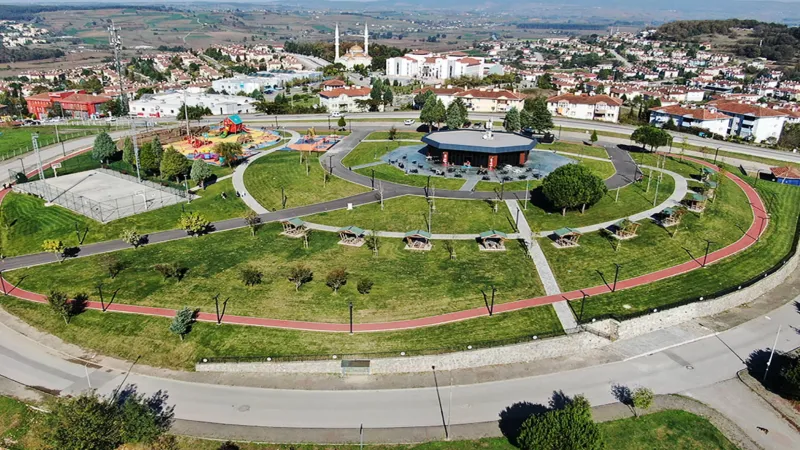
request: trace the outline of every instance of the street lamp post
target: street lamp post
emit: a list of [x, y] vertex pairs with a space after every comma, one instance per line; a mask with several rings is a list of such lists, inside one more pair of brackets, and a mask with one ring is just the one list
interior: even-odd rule
[[350, 335], [353, 335], [354, 331], [353, 330], [353, 303], [349, 302], [349, 330]]
[[445, 440], [449, 440], [449, 432], [445, 418], [439, 389], [438, 382], [435, 370], [435, 366], [432, 365], [431, 368], [432, 368], [437, 396], [439, 406], [444, 430], [445, 434]]
[[714, 165], [718, 164], [717, 163], [717, 159], [720, 148], [721, 147], [717, 147], [715, 152], [714, 161]]
[[582, 317], [583, 317], [585, 301], [588, 296], [584, 291], [581, 291], [582, 295], [583, 295], [581, 303], [581, 307], [579, 316], [578, 321], [579, 325], [582, 321]]
[[707, 244], [703, 261], [701, 267], [705, 267], [707, 262], [707, 258], [709, 253], [710, 247], [714, 242], [706, 239]]
[[778, 330], [776, 334], [775, 340], [770, 352], [770, 356], [766, 364], [766, 367], [764, 375], [763, 381], [766, 381], [768, 373], [775, 350], [775, 348], [777, 345], [778, 340], [781, 329], [781, 324], [779, 324]]
[[619, 271], [621, 267], [621, 265], [617, 263], [614, 263], [616, 268], [615, 269], [615, 276], [613, 285], [612, 290], [613, 293], [614, 291], [615, 293], [617, 284]]
[[41, 158], [39, 151], [38, 133], [34, 133], [31, 135], [32, 141], [32, 145], [36, 155], [38, 163], [39, 169], [39, 176], [41, 180], [45, 179]]

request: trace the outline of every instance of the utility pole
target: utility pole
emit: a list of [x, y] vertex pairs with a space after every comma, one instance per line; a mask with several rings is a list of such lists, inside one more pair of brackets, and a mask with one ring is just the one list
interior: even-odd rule
[[138, 182], [141, 183], [140, 165], [139, 150], [137, 140], [137, 133], [135, 123], [135, 119], [133, 118], [131, 119], [132, 141], [134, 152], [135, 160], [137, 175]]
[[[39, 170], [39, 174], [40, 180], [44, 180], [45, 178], [40, 154], [39, 152], [38, 133], [34, 133], [31, 135], [32, 139], [32, 145], [38, 161]], [[49, 202], [49, 199], [46, 200]]]
[[530, 194], [530, 190], [529, 186], [530, 180], [526, 180], [526, 193], [524, 205], [524, 210], [527, 210], [528, 203]]
[[657, 202], [658, 195], [660, 184], [661, 178], [660, 176], [657, 180], [657, 181], [654, 198], [653, 202], [653, 206], [655, 206]]
[[190, 135], [189, 119], [188, 114], [188, 106], [186, 98], [186, 91], [187, 91], [184, 87], [183, 94], [184, 109], [185, 115], [186, 125], [187, 139]]

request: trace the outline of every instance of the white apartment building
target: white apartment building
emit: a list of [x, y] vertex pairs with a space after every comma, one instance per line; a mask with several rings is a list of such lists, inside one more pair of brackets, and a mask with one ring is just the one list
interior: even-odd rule
[[319, 92], [320, 104], [328, 109], [329, 112], [357, 112], [365, 110], [357, 104], [356, 100], [366, 100], [370, 99], [371, 88], [367, 87], [339, 87], [335, 88], [327, 89]]
[[424, 88], [415, 92], [415, 94], [427, 91], [433, 91], [439, 101], [440, 99], [446, 108], [457, 98], [461, 98], [469, 111], [480, 112], [505, 112], [515, 107], [519, 110], [523, 109], [525, 96], [522, 94], [512, 91], [494, 88], [485, 88], [465, 89], [448, 85], [447, 87], [438, 86], [431, 88]]
[[650, 123], [655, 126], [662, 127], [671, 119], [677, 127], [688, 127], [701, 128], [718, 135], [727, 136], [731, 117], [725, 114], [720, 113], [714, 108], [685, 107], [680, 105], [667, 106], [651, 108]]
[[740, 137], [752, 139], [756, 142], [763, 142], [770, 138], [779, 139], [785, 124], [789, 116], [787, 112], [756, 105], [721, 101], [708, 103], [708, 107], [714, 107], [719, 111], [731, 117], [727, 134], [734, 134]]
[[552, 114], [560, 116], [578, 119], [606, 121], [609, 122], [617, 122], [619, 118], [620, 107], [623, 103], [620, 99], [611, 97], [606, 95], [581, 95], [565, 94], [552, 97], [547, 99], [547, 105], [548, 109]]
[[465, 76], [483, 78], [490, 69], [494, 73], [503, 74], [502, 67], [485, 63], [484, 58], [476, 57], [470, 57], [466, 54], [461, 52], [446, 54], [436, 54], [422, 50], [418, 50], [399, 57], [387, 58], [386, 63], [386, 76], [393, 76], [426, 79], [444, 79]]
[[184, 97], [187, 104], [192, 107], [197, 106], [208, 107], [214, 115], [248, 114], [256, 112], [253, 104], [255, 100], [249, 97], [215, 94], [174, 92], [158, 93], [160, 94], [145, 94], [138, 100], [130, 101], [130, 113], [142, 117], [177, 117], [184, 102]]

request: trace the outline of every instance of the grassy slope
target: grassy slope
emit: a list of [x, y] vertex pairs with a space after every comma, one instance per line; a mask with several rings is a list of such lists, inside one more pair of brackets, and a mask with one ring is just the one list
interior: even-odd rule
[[[406, 196], [401, 198], [391, 199], [384, 202], [384, 210], [381, 211], [380, 204], [376, 203], [360, 206], [350, 211], [338, 210], [305, 217], [309, 222], [338, 226], [355, 225], [365, 229], [372, 229], [403, 232], [415, 229], [427, 230], [429, 203], [424, 197], [414, 196]], [[436, 210], [433, 214], [432, 233], [478, 233], [491, 229], [495, 229], [509, 233], [514, 231], [513, 225], [514, 221], [504, 203], [499, 205], [498, 213], [493, 213], [491, 204], [481, 201], [442, 199], [435, 199]]]
[[[2, 223], [0, 230], [0, 239], [3, 253], [8, 256], [39, 252], [44, 239], [60, 239], [68, 246], [76, 246], [79, 242], [75, 232], [76, 223], [82, 234], [88, 225], [89, 230], [83, 243], [99, 242], [118, 238], [125, 228], [135, 228], [141, 233], [148, 233], [176, 228], [181, 215], [185, 211], [199, 211], [209, 220], [216, 221], [242, 216], [247, 210], [245, 204], [236, 197], [231, 180], [224, 180], [199, 192], [200, 198], [190, 204], [182, 203], [102, 224], [58, 206], [45, 207], [42, 199], [22, 194], [9, 193], [0, 204], [0, 219]], [[221, 192], [227, 192], [228, 199], [221, 199]]]
[[[648, 177], [646, 173], [643, 181], [620, 189], [619, 194], [619, 201], [615, 203], [617, 190], [609, 191], [599, 202], [592, 206], [587, 208], [585, 213], [581, 214], [580, 210], [568, 210], [566, 216], [562, 216], [559, 211], [551, 211], [540, 189], [534, 190], [531, 197], [533, 207], [529, 207], [525, 214], [528, 221], [534, 229], [543, 230], [552, 230], [563, 226], [578, 227], [599, 223], [629, 216], [633, 214], [653, 208], [656, 183], [655, 176], [647, 193], [647, 185]], [[664, 201], [674, 190], [674, 180], [668, 176], [664, 176], [659, 187], [659, 194], [656, 204]]]
[[380, 161], [382, 156], [391, 151], [403, 145], [407, 145], [412, 143], [403, 143], [395, 141], [396, 142], [363, 142], [357, 145], [342, 161], [342, 165], [346, 167], [351, 167], [374, 162]]
[[[419, 140], [427, 133], [421, 132], [405, 131], [399, 130], [398, 131], [394, 139], [403, 140]], [[365, 139], [368, 140], [380, 140], [389, 139], [389, 131], [383, 131], [381, 132], [374, 132], [368, 135]]]
[[[622, 264], [620, 279], [630, 278], [684, 262], [691, 259], [690, 253], [696, 258], [702, 258], [706, 245], [705, 238], [716, 242], [712, 249], [727, 246], [737, 240], [752, 220], [752, 215], [744, 192], [730, 181], [726, 181], [718, 190], [718, 196], [702, 215], [691, 213], [685, 215], [675, 239], [670, 237], [670, 232], [648, 220], [641, 221], [642, 225], [636, 238], [621, 242], [600, 232], [583, 235], [578, 248], [556, 249], [547, 238], [542, 240], [542, 247], [562, 289], [573, 290], [602, 284], [602, 280], [597, 271], [603, 272], [609, 283], [614, 275], [614, 263]], [[614, 251], [618, 244], [620, 250]]]
[[285, 188], [285, 194], [287, 198], [286, 208], [290, 208], [323, 202], [354, 195], [367, 191], [368, 189], [336, 177], [329, 177], [327, 182], [323, 182], [324, 170], [319, 162], [320, 155], [311, 152], [308, 167], [310, 171], [307, 176], [306, 164], [300, 164], [300, 152], [279, 151], [261, 158], [250, 164], [244, 174], [244, 181], [248, 191], [261, 205], [270, 210], [281, 209], [281, 187]]
[[[337, 245], [338, 237], [335, 233], [317, 232], [310, 237], [310, 249], [303, 249], [302, 240], [279, 237], [280, 224], [268, 224], [252, 239], [249, 230], [237, 230], [117, 252], [114, 256], [126, 266], [120, 275], [111, 281], [104, 267], [105, 255], [77, 259], [58, 264], [33, 267], [5, 273], [14, 282], [26, 275], [21, 287], [38, 292], [46, 292], [55, 285], [72, 295], [82, 291], [94, 294], [96, 285], [102, 281], [106, 292], [121, 288], [116, 302], [175, 308], [187, 305], [206, 311], [214, 311], [213, 296], [218, 293], [233, 300], [227, 311], [232, 314], [291, 319], [345, 322], [346, 304], [353, 301], [358, 321], [394, 320], [426, 316], [476, 307], [482, 305], [481, 288], [493, 284], [499, 287], [498, 302], [507, 302], [541, 295], [543, 291], [531, 260], [518, 245], [510, 245], [505, 253], [480, 252], [473, 241], [456, 241], [457, 260], [451, 261], [441, 242], [431, 252], [412, 252], [403, 250], [404, 244], [400, 239], [384, 239], [378, 258], [367, 247], [355, 248]], [[299, 264], [308, 265], [314, 272], [314, 280], [296, 292], [293, 284], [286, 280], [289, 269]], [[177, 262], [190, 270], [182, 281], [164, 280], [153, 268], [153, 264]], [[335, 295], [325, 284], [325, 276], [336, 267], [346, 267], [351, 281]], [[258, 267], [264, 274], [264, 284], [246, 288], [238, 277], [244, 267]], [[360, 295], [356, 290], [357, 280], [368, 277], [375, 283], [370, 295]]]
[[[674, 410], [660, 412], [634, 419], [625, 419], [599, 424], [608, 449], [622, 450], [646, 448], [655, 450], [666, 449], [675, 450], [690, 449], [696, 450], [709, 449], [733, 450], [736, 448], [716, 429], [705, 419], [687, 412]], [[20, 450], [37, 445], [36, 430], [30, 427], [40, 416], [22, 403], [6, 397], [0, 397], [0, 438], [9, 438], [19, 441], [19, 446], [11, 445], [10, 450]], [[369, 445], [371, 450], [462, 450], [479, 448], [489, 450], [512, 450], [516, 449], [505, 438], [485, 438], [473, 441], [440, 441], [409, 445]], [[241, 450], [290, 450], [318, 450], [330, 448], [328, 446], [301, 444], [271, 444], [239, 443]], [[179, 450], [217, 450], [221, 442], [187, 437], [178, 437]], [[356, 449], [356, 445], [336, 447], [347, 449]]]
[[535, 149], [542, 150], [554, 150], [558, 153], [569, 153], [588, 156], [598, 157], [608, 159], [609, 157], [607, 152], [603, 147], [593, 146], [588, 146], [582, 143], [578, 143], [569, 141], [560, 141], [550, 144], [538, 144]]
[[[797, 187], [761, 181], [755, 186], [766, 203], [771, 216], [771, 222], [760, 241], [743, 252], [712, 265], [701, 271], [696, 271], [657, 282], [649, 285], [594, 297], [586, 301], [584, 318], [589, 319], [605, 314], [615, 314], [621, 317], [626, 315], [655, 307], [659, 307], [686, 299], [709, 295], [721, 289], [731, 287], [758, 275], [780, 261], [791, 249], [798, 217], [800, 213], [800, 191]], [[573, 308], [579, 308], [579, 303], [574, 303]], [[627, 304], [631, 309], [623, 308]]]

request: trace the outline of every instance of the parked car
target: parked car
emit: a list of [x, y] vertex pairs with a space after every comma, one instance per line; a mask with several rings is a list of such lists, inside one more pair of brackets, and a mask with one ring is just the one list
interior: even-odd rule
[[112, 123], [110, 122], [116, 122], [116, 117], [108, 117], [107, 119], [106, 117], [106, 122]]
[[409, 126], [413, 125], [415, 123], [415, 119], [408, 119], [404, 121], [404, 125]]
[[340, 112], [336, 111], [335, 111], [331, 113], [331, 117], [336, 118], [341, 117], [342, 115]]

